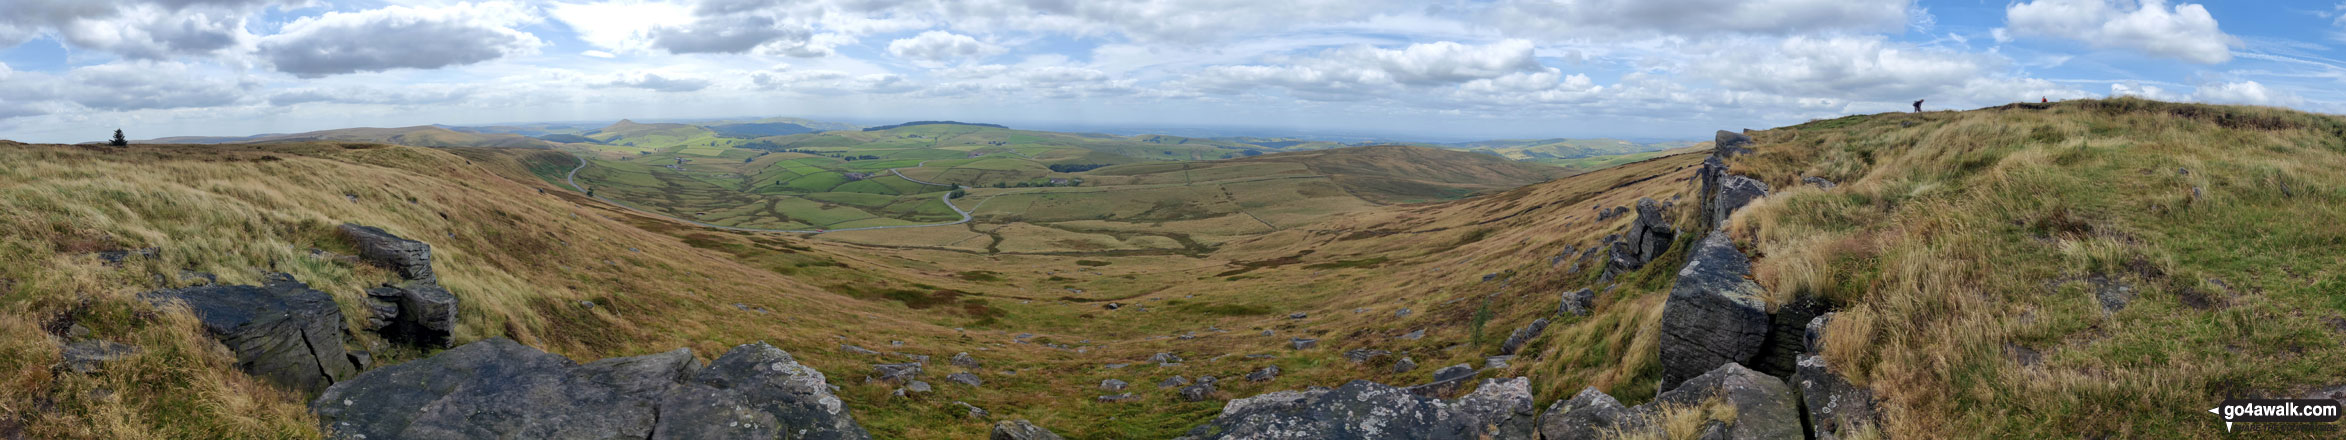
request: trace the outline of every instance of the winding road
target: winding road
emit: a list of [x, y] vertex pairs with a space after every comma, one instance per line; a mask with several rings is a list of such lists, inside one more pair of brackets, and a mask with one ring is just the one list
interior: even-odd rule
[[[638, 212], [704, 227], [736, 231], [755, 232], [801, 233], [816, 234], [831, 232], [947, 226], [969, 223], [972, 219], [971, 210], [965, 210], [953, 204], [950, 190], [939, 199], [961, 216], [960, 220], [949, 222], [928, 224], [875, 226], [850, 228], [797, 230], [746, 228], [716, 225], [680, 218], [666, 214], [640, 209], [609, 199], [593, 195], [575, 182], [575, 174], [590, 163], [583, 157], [578, 157], [580, 164], [566, 174], [565, 180], [574, 190], [600, 201]], [[904, 176], [894, 168], [887, 170], [901, 178], [918, 183], [937, 186], [953, 186], [915, 180]], [[925, 160], [910, 168], [925, 166]]]

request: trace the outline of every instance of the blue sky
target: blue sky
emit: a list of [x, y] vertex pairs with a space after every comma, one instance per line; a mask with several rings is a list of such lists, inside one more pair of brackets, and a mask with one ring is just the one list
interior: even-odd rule
[[362, 126], [785, 116], [858, 121], [951, 119], [1035, 126], [1225, 127], [1264, 132], [1358, 133], [1427, 140], [1551, 137], [1703, 138], [1720, 128], [1765, 128], [1848, 114], [1902, 110], [1917, 98], [1933, 109], [1964, 109], [2016, 101], [2134, 95], [2166, 100], [2277, 106], [2346, 114], [2346, 3], [2331, 1], [2193, 3], [2131, 0], [1931, 1], [1839, 0], [1517, 0], [1461, 1], [1310, 0], [1084, 1], [1044, 0], [512, 0], [4, 0], [0, 10], [0, 138], [39, 142], [97, 141], [119, 126], [136, 138], [290, 132]]

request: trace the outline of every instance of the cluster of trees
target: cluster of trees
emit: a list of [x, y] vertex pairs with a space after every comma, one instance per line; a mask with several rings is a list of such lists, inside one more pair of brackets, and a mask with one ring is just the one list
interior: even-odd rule
[[874, 160], [881, 159], [881, 157], [876, 155], [842, 156], [844, 155], [829, 155], [831, 157], [844, 159], [846, 161], [869, 160]]
[[1107, 166], [1109, 164], [1051, 164], [1047, 166], [1052, 172], [1071, 173], [1082, 172]]

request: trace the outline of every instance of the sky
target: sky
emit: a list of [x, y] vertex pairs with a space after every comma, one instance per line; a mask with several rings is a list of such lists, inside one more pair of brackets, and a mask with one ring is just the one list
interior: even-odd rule
[[1363, 133], [1408, 140], [1593, 137], [1703, 139], [1716, 129], [1767, 128], [1851, 114], [1907, 110], [1917, 98], [1929, 109], [1967, 109], [2011, 102], [2134, 95], [2163, 100], [2276, 106], [2346, 114], [2346, 2], [2332, 0], [2195, 3], [2143, 0], [1914, 1], [1910, 0], [1529, 0], [1433, 1], [1341, 0], [790, 0], [0, 0], [0, 138], [37, 142], [101, 141], [119, 127], [134, 139], [192, 135], [242, 135], [359, 127], [790, 116], [841, 121], [957, 120], [1035, 126], [1218, 127], [1272, 132]]

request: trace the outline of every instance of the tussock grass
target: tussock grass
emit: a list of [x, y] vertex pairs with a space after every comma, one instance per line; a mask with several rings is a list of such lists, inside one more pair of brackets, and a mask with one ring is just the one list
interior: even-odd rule
[[[2346, 329], [2328, 323], [2346, 313], [2318, 283], [2341, 277], [2338, 255], [2345, 255], [2346, 186], [2346, 146], [2340, 118], [2267, 108], [2175, 104], [2125, 98], [1959, 112], [1871, 115], [1760, 132], [1754, 153], [1731, 166], [1783, 189], [1803, 176], [1824, 176], [1842, 184], [1829, 190], [1803, 186], [1771, 196], [1738, 216], [1756, 252], [1755, 276], [1778, 297], [1811, 293], [1845, 306], [1833, 321], [1825, 357], [1857, 382], [1870, 385], [1887, 401], [1881, 434], [1896, 437], [2097, 437], [2211, 437], [2222, 431], [2219, 420], [2193, 412], [2229, 396], [2286, 394], [2341, 381], [2329, 368], [2346, 359]], [[2125, 308], [2107, 312], [2095, 296], [2100, 278], [2130, 288]]]

